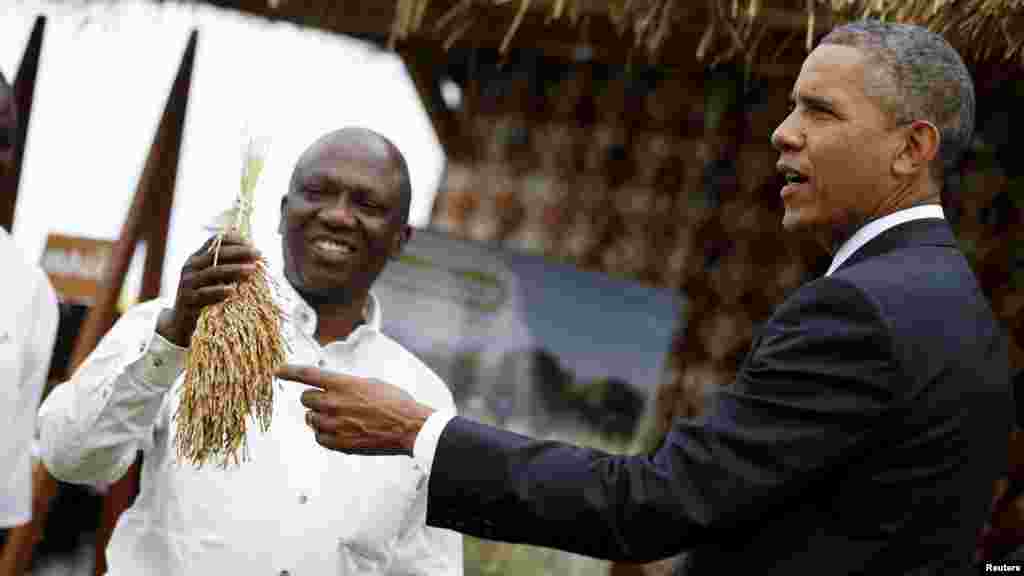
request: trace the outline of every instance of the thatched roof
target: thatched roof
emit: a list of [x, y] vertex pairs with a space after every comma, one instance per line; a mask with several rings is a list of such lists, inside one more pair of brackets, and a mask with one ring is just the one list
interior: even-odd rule
[[801, 43], [809, 50], [817, 35], [839, 22], [866, 17], [920, 24], [944, 35], [966, 58], [977, 60], [1011, 59], [1024, 64], [1024, 0], [518, 0], [459, 0], [448, 4], [442, 13], [429, 10], [432, 0], [397, 0], [391, 32], [392, 41], [401, 40], [426, 30], [444, 33], [444, 45], [449, 47], [481, 20], [481, 14], [487, 11], [514, 9], [514, 15], [504, 30], [490, 30], [490, 34], [501, 36], [499, 48], [502, 52], [516, 45], [518, 28], [528, 14], [543, 13], [549, 25], [576, 27], [586, 16], [608, 18], [620, 35], [630, 37], [635, 46], [656, 55], [670, 35], [700, 33], [700, 38], [694, 55], [698, 61], [744, 58], [752, 62], [766, 51], [761, 42], [773, 32], [788, 26], [794, 34], [794, 18], [803, 19]]
[[919, 24], [943, 35], [967, 57], [980, 60], [1005, 59], [1024, 63], [1024, 52], [1020, 49], [1024, 43], [1024, 0], [910, 0], [906, 1], [882, 0], [831, 0], [831, 5], [838, 19], [869, 17]]

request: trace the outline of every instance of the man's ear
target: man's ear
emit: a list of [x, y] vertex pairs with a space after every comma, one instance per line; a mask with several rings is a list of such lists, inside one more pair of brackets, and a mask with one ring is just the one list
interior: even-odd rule
[[893, 165], [893, 170], [896, 175], [908, 176], [919, 172], [923, 170], [927, 171], [932, 161], [937, 157], [941, 138], [939, 130], [930, 121], [917, 120], [903, 128], [905, 136], [902, 142], [903, 146], [896, 158]]
[[413, 230], [411, 226], [407, 224], [403, 224], [398, 234], [395, 235], [391, 251], [389, 258], [394, 259], [398, 257], [412, 236]]
[[288, 197], [288, 193], [284, 193], [286, 194], [281, 197], [279, 219], [278, 234], [284, 234], [285, 228], [285, 215]]

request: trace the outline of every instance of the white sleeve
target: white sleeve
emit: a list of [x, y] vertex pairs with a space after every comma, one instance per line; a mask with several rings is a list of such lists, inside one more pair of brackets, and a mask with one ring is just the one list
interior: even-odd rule
[[158, 300], [130, 309], [106, 335], [68, 382], [58, 385], [45, 400], [39, 412], [40, 450], [43, 462], [56, 478], [72, 483], [93, 484], [114, 482], [125, 473], [134, 460], [137, 451], [151, 444], [152, 436], [166, 393], [184, 369], [187, 351], [172, 344], [156, 334], [156, 323], [164, 305]]
[[44, 273], [40, 272], [40, 280], [35, 303], [33, 307], [36, 313], [30, 348], [32, 361], [32, 365], [25, 367], [27, 389], [44, 389], [46, 382], [56, 341], [59, 322], [59, 308], [56, 293]]
[[[462, 576], [464, 571], [463, 548], [463, 535], [453, 531], [426, 526], [422, 521], [396, 542], [393, 561], [387, 574], [406, 576]], [[420, 510], [425, 515], [425, 493], [423, 493], [424, 505]]]
[[438, 410], [430, 415], [417, 435], [413, 446], [413, 456], [415, 464], [423, 473], [429, 477], [440, 436], [448, 422], [455, 417], [454, 410]]
[[26, 404], [33, 414], [33, 424], [30, 429], [32, 434], [30, 450], [34, 460], [38, 455], [38, 448], [34, 438], [37, 425], [34, 414], [38, 409], [41, 395], [47, 384], [59, 327], [59, 306], [56, 293], [45, 274], [40, 271], [41, 279], [33, 308], [35, 321], [28, 343], [26, 361], [22, 373], [26, 375], [21, 390], [32, 391], [34, 395]]
[[[418, 489], [407, 532], [396, 541], [393, 562], [388, 574], [418, 576], [462, 576], [464, 571], [463, 552], [463, 536], [455, 531], [426, 526], [426, 517], [430, 463], [441, 431], [456, 412], [453, 396], [448, 388], [440, 378], [431, 372], [431, 377], [423, 380], [422, 395], [416, 399], [437, 410], [428, 419], [416, 438], [413, 453], [413, 465], [423, 475]], [[422, 452], [422, 460], [416, 456]], [[432, 431], [436, 426], [436, 433]]]
[[437, 388], [444, 393], [433, 394], [431, 399], [421, 399], [437, 410], [428, 419], [416, 438], [413, 451], [414, 465], [423, 475], [413, 513], [415, 518], [409, 531], [397, 541], [392, 568], [388, 574], [423, 576], [462, 576], [464, 568], [463, 557], [463, 536], [457, 532], [426, 526], [426, 515], [430, 464], [441, 432], [449, 420], [455, 416], [456, 410], [452, 396], [445, 385], [437, 378]]

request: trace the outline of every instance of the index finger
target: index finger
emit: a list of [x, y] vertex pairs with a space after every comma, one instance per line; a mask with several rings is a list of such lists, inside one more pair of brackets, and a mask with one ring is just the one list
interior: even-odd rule
[[316, 367], [292, 364], [284, 364], [276, 371], [275, 376], [280, 379], [297, 382], [303, 384], [325, 390], [331, 387], [323, 371]]

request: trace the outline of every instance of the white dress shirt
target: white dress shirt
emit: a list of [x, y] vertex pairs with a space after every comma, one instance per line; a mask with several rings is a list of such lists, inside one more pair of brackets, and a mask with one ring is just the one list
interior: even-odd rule
[[[839, 247], [826, 274], [830, 275], [845, 261], [869, 241], [889, 229], [903, 223], [921, 219], [944, 218], [943, 209], [938, 205], [922, 205], [898, 211], [868, 223], [862, 227]], [[429, 416], [415, 439], [413, 454], [417, 465], [429, 475], [440, 436], [448, 422], [454, 417], [454, 413], [437, 411]]]
[[859, 229], [839, 247], [825, 276], [830, 275], [860, 248], [883, 232], [898, 225], [914, 220], [924, 219], [945, 218], [941, 205], [931, 204], [900, 210], [870, 222]]
[[36, 426], [36, 414], [42, 392], [46, 383], [58, 327], [59, 317], [56, 294], [43, 270], [27, 261], [6, 231], [0, 227], [0, 266], [7, 278], [2, 289], [3, 298], [0, 304], [0, 422], [3, 422], [0, 439], [0, 529], [29, 523], [32, 509], [31, 448]]
[[[304, 421], [305, 409], [298, 399], [305, 386], [281, 381], [275, 383], [272, 424], [265, 435], [250, 421], [247, 437], [249, 461], [228, 469], [179, 463], [175, 455], [173, 416], [177, 410], [186, 352], [154, 333], [158, 315], [169, 302], [155, 301], [133, 307], [106, 336], [71, 380], [52, 391], [40, 411], [42, 458], [55, 477], [74, 483], [111, 483], [125, 473], [140, 448], [144, 453], [140, 492], [133, 505], [120, 516], [107, 549], [108, 575], [118, 576], [243, 574], [249, 576], [462, 575], [462, 538], [457, 533], [425, 526], [427, 478], [410, 457], [354, 457], [320, 447]], [[380, 305], [371, 294], [367, 320], [346, 339], [322, 347], [315, 341], [316, 314], [284, 279], [278, 279], [279, 295], [287, 316], [283, 330], [290, 348], [288, 362], [396, 382], [423, 404], [451, 413], [455, 409], [450, 390], [425, 364], [380, 331]]]

